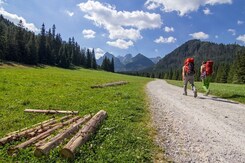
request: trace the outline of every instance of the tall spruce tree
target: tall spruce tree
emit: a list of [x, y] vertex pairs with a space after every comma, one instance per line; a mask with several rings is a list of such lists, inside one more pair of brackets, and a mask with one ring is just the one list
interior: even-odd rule
[[6, 38], [7, 28], [5, 24], [1, 22], [0, 23], [0, 61], [5, 59], [6, 47]]
[[93, 48], [92, 50], [92, 54], [91, 52], [92, 60], [92, 67], [93, 69], [97, 69], [97, 65], [95, 56], [95, 52]]
[[39, 40], [39, 46], [38, 53], [39, 59], [39, 63], [44, 64], [48, 63], [47, 62], [46, 46], [46, 39], [45, 30], [45, 26], [43, 22], [40, 35]]
[[237, 79], [237, 83], [245, 84], [243, 83], [245, 83], [245, 50], [241, 50], [243, 51], [239, 51], [236, 58], [237, 67], [236, 71]]
[[110, 65], [110, 71], [113, 72], [114, 72], [114, 58], [112, 57]]
[[25, 33], [23, 23], [21, 19], [18, 24], [18, 29], [16, 37], [17, 45], [17, 50], [18, 60], [16, 61], [23, 63], [27, 63], [27, 60], [25, 56], [27, 52], [25, 44], [24, 31]]
[[27, 63], [30, 64], [34, 64], [35, 66], [38, 62], [38, 56], [37, 49], [36, 38], [33, 32], [32, 34], [27, 45], [27, 49], [28, 59]]
[[86, 68], [91, 68], [91, 64], [92, 60], [91, 53], [89, 49], [87, 49], [86, 54]]

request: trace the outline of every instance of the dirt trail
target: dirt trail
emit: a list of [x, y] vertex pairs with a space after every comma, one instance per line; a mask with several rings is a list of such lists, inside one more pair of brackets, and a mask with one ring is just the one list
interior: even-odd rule
[[194, 98], [192, 92], [188, 89], [188, 96], [182, 96], [183, 89], [169, 84], [162, 80], [155, 80], [147, 84], [147, 90], [150, 100], [152, 116], [154, 124], [157, 130], [157, 136], [156, 141], [158, 145], [166, 150], [165, 155], [176, 162], [214, 162], [245, 163], [245, 105], [212, 96], [207, 97], [198, 92], [198, 98]]

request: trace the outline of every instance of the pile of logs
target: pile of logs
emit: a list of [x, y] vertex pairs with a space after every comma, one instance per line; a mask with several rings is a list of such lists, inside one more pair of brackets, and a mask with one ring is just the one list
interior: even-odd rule
[[[27, 140], [15, 146], [8, 149], [8, 155], [17, 155], [18, 151], [29, 146], [33, 145], [36, 147], [34, 153], [35, 156], [38, 157], [49, 154], [50, 150], [54, 148], [60, 144], [66, 139], [70, 139], [70, 141], [65, 145], [61, 151], [62, 156], [66, 158], [71, 158], [75, 156], [75, 152], [77, 148], [85, 143], [97, 129], [101, 123], [107, 116], [107, 111], [101, 110], [93, 116], [89, 114], [82, 117], [78, 116], [70, 115], [65, 116], [59, 119], [55, 119], [53, 118], [38, 124], [31, 126], [32, 127], [22, 129], [8, 134], [4, 137], [0, 139], [0, 146], [2, 146], [9, 142], [21, 140], [23, 137]], [[58, 133], [57, 135], [53, 136], [54, 133]]]

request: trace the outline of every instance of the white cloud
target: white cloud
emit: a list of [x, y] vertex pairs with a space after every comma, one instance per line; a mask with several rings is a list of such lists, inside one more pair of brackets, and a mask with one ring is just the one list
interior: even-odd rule
[[238, 25], [242, 25], [244, 22], [240, 20], [238, 20], [237, 23]]
[[86, 29], [82, 31], [82, 33], [84, 36], [84, 38], [90, 39], [91, 38], [95, 38], [95, 36], [96, 32], [90, 29]]
[[29, 30], [35, 32], [39, 32], [39, 29], [32, 23], [27, 23], [25, 19], [22, 17], [15, 14], [10, 13], [6, 11], [5, 10], [5, 9], [1, 7], [0, 10], [0, 14], [4, 15], [2, 16], [9, 20], [13, 22], [13, 23], [17, 25], [20, 21], [21, 20], [22, 20], [23, 26]]
[[117, 41], [107, 41], [107, 43], [108, 45], [116, 47], [122, 49], [128, 49], [129, 47], [134, 45], [134, 44], [131, 40], [127, 41], [120, 39], [115, 40]]
[[166, 12], [170, 12], [177, 11], [180, 16], [183, 16], [191, 12], [196, 11], [198, 10], [200, 6], [212, 5], [221, 4], [231, 4], [232, 2], [232, 0], [147, 0], [145, 4], [145, 7], [146, 5], [147, 9], [152, 10], [157, 8], [161, 8], [162, 11]]
[[101, 49], [100, 48], [96, 48], [95, 51], [95, 55], [96, 59], [98, 59], [103, 56], [105, 52]]
[[245, 44], [245, 34], [243, 35], [241, 35], [236, 38], [236, 40], [241, 41]]
[[71, 17], [74, 15], [74, 12], [73, 12], [66, 10], [65, 9], [65, 13]]
[[189, 34], [189, 35], [193, 37], [195, 39], [208, 39], [209, 37], [209, 35], [204, 33], [205, 32], [195, 32], [197, 33]]
[[215, 35], [215, 38], [218, 39], [220, 37], [217, 35]]
[[234, 37], [236, 34], [236, 30], [234, 29], [228, 29], [228, 32], [231, 32]]
[[203, 11], [205, 15], [211, 15], [212, 14], [209, 8], [205, 8]]
[[167, 26], [164, 28], [165, 32], [174, 32], [174, 28], [172, 27], [167, 27]]
[[156, 43], [175, 43], [177, 39], [171, 36], [167, 38], [165, 38], [161, 36], [157, 39], [153, 41]]
[[109, 38], [112, 40], [116, 39], [120, 40], [124, 39], [124, 43], [125, 42], [127, 42], [125, 40], [131, 40], [135, 41], [143, 38], [141, 35], [141, 30], [146, 29], [151, 29], [160, 28], [162, 24], [161, 17], [159, 14], [151, 13], [140, 11], [134, 11], [130, 12], [126, 11], [117, 11], [115, 7], [108, 4], [103, 4], [97, 1], [88, 0], [86, 3], [82, 3], [78, 4], [82, 12], [86, 13], [84, 17], [89, 20], [93, 21], [96, 26], [102, 27], [108, 31], [109, 33]]
[[5, 4], [5, 0], [0, 0], [0, 5]]

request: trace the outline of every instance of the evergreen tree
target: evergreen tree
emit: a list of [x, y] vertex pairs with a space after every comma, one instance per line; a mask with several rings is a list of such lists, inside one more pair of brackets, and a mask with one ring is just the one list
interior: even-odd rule
[[27, 52], [25, 44], [24, 32], [24, 28], [22, 20], [21, 19], [18, 25], [18, 31], [16, 36], [17, 46], [17, 50], [18, 60], [17, 60], [18, 62], [27, 63], [27, 60], [25, 56]]
[[101, 68], [106, 71], [110, 71], [110, 62], [109, 58], [105, 57], [102, 62]]
[[92, 60], [91, 54], [89, 49], [87, 49], [86, 54], [86, 68], [91, 68], [91, 64]]
[[18, 48], [17, 43], [15, 37], [16, 39], [16, 30], [13, 30], [15, 29], [11, 27], [9, 28], [8, 29], [7, 36], [7, 40], [6, 55], [6, 60], [11, 61], [16, 61], [16, 63], [19, 59], [19, 57], [17, 51]]
[[93, 69], [97, 69], [97, 65], [95, 56], [95, 52], [93, 48], [92, 51], [92, 55], [91, 53], [92, 59], [92, 67]]
[[37, 48], [36, 39], [34, 34], [34, 32], [31, 36], [29, 41], [27, 45], [27, 49], [28, 53], [27, 51], [28, 56], [28, 60], [27, 62], [28, 64], [32, 64], [36, 65], [38, 62], [38, 57]]
[[110, 64], [110, 70], [111, 72], [115, 72], [114, 69], [114, 59], [113, 56]]
[[7, 29], [6, 25], [1, 22], [0, 23], [0, 61], [5, 59], [6, 47], [6, 35]]
[[227, 82], [229, 83], [233, 83], [235, 80], [236, 72], [235, 74], [237, 66], [236, 61], [237, 60], [234, 60], [232, 65], [231, 65], [229, 70]]
[[238, 52], [236, 59], [237, 65], [236, 73], [237, 79], [237, 83], [239, 83], [244, 84], [245, 82], [245, 50]]
[[39, 63], [44, 64], [48, 63], [47, 62], [47, 58], [46, 47], [46, 43], [45, 30], [45, 26], [43, 22], [40, 35], [39, 46], [38, 53], [39, 59]]
[[61, 59], [59, 53], [60, 50], [62, 46], [62, 39], [60, 34], [57, 34], [55, 38], [55, 40], [53, 40], [53, 45], [52, 54], [54, 58], [55, 62], [55, 65], [59, 65]]

